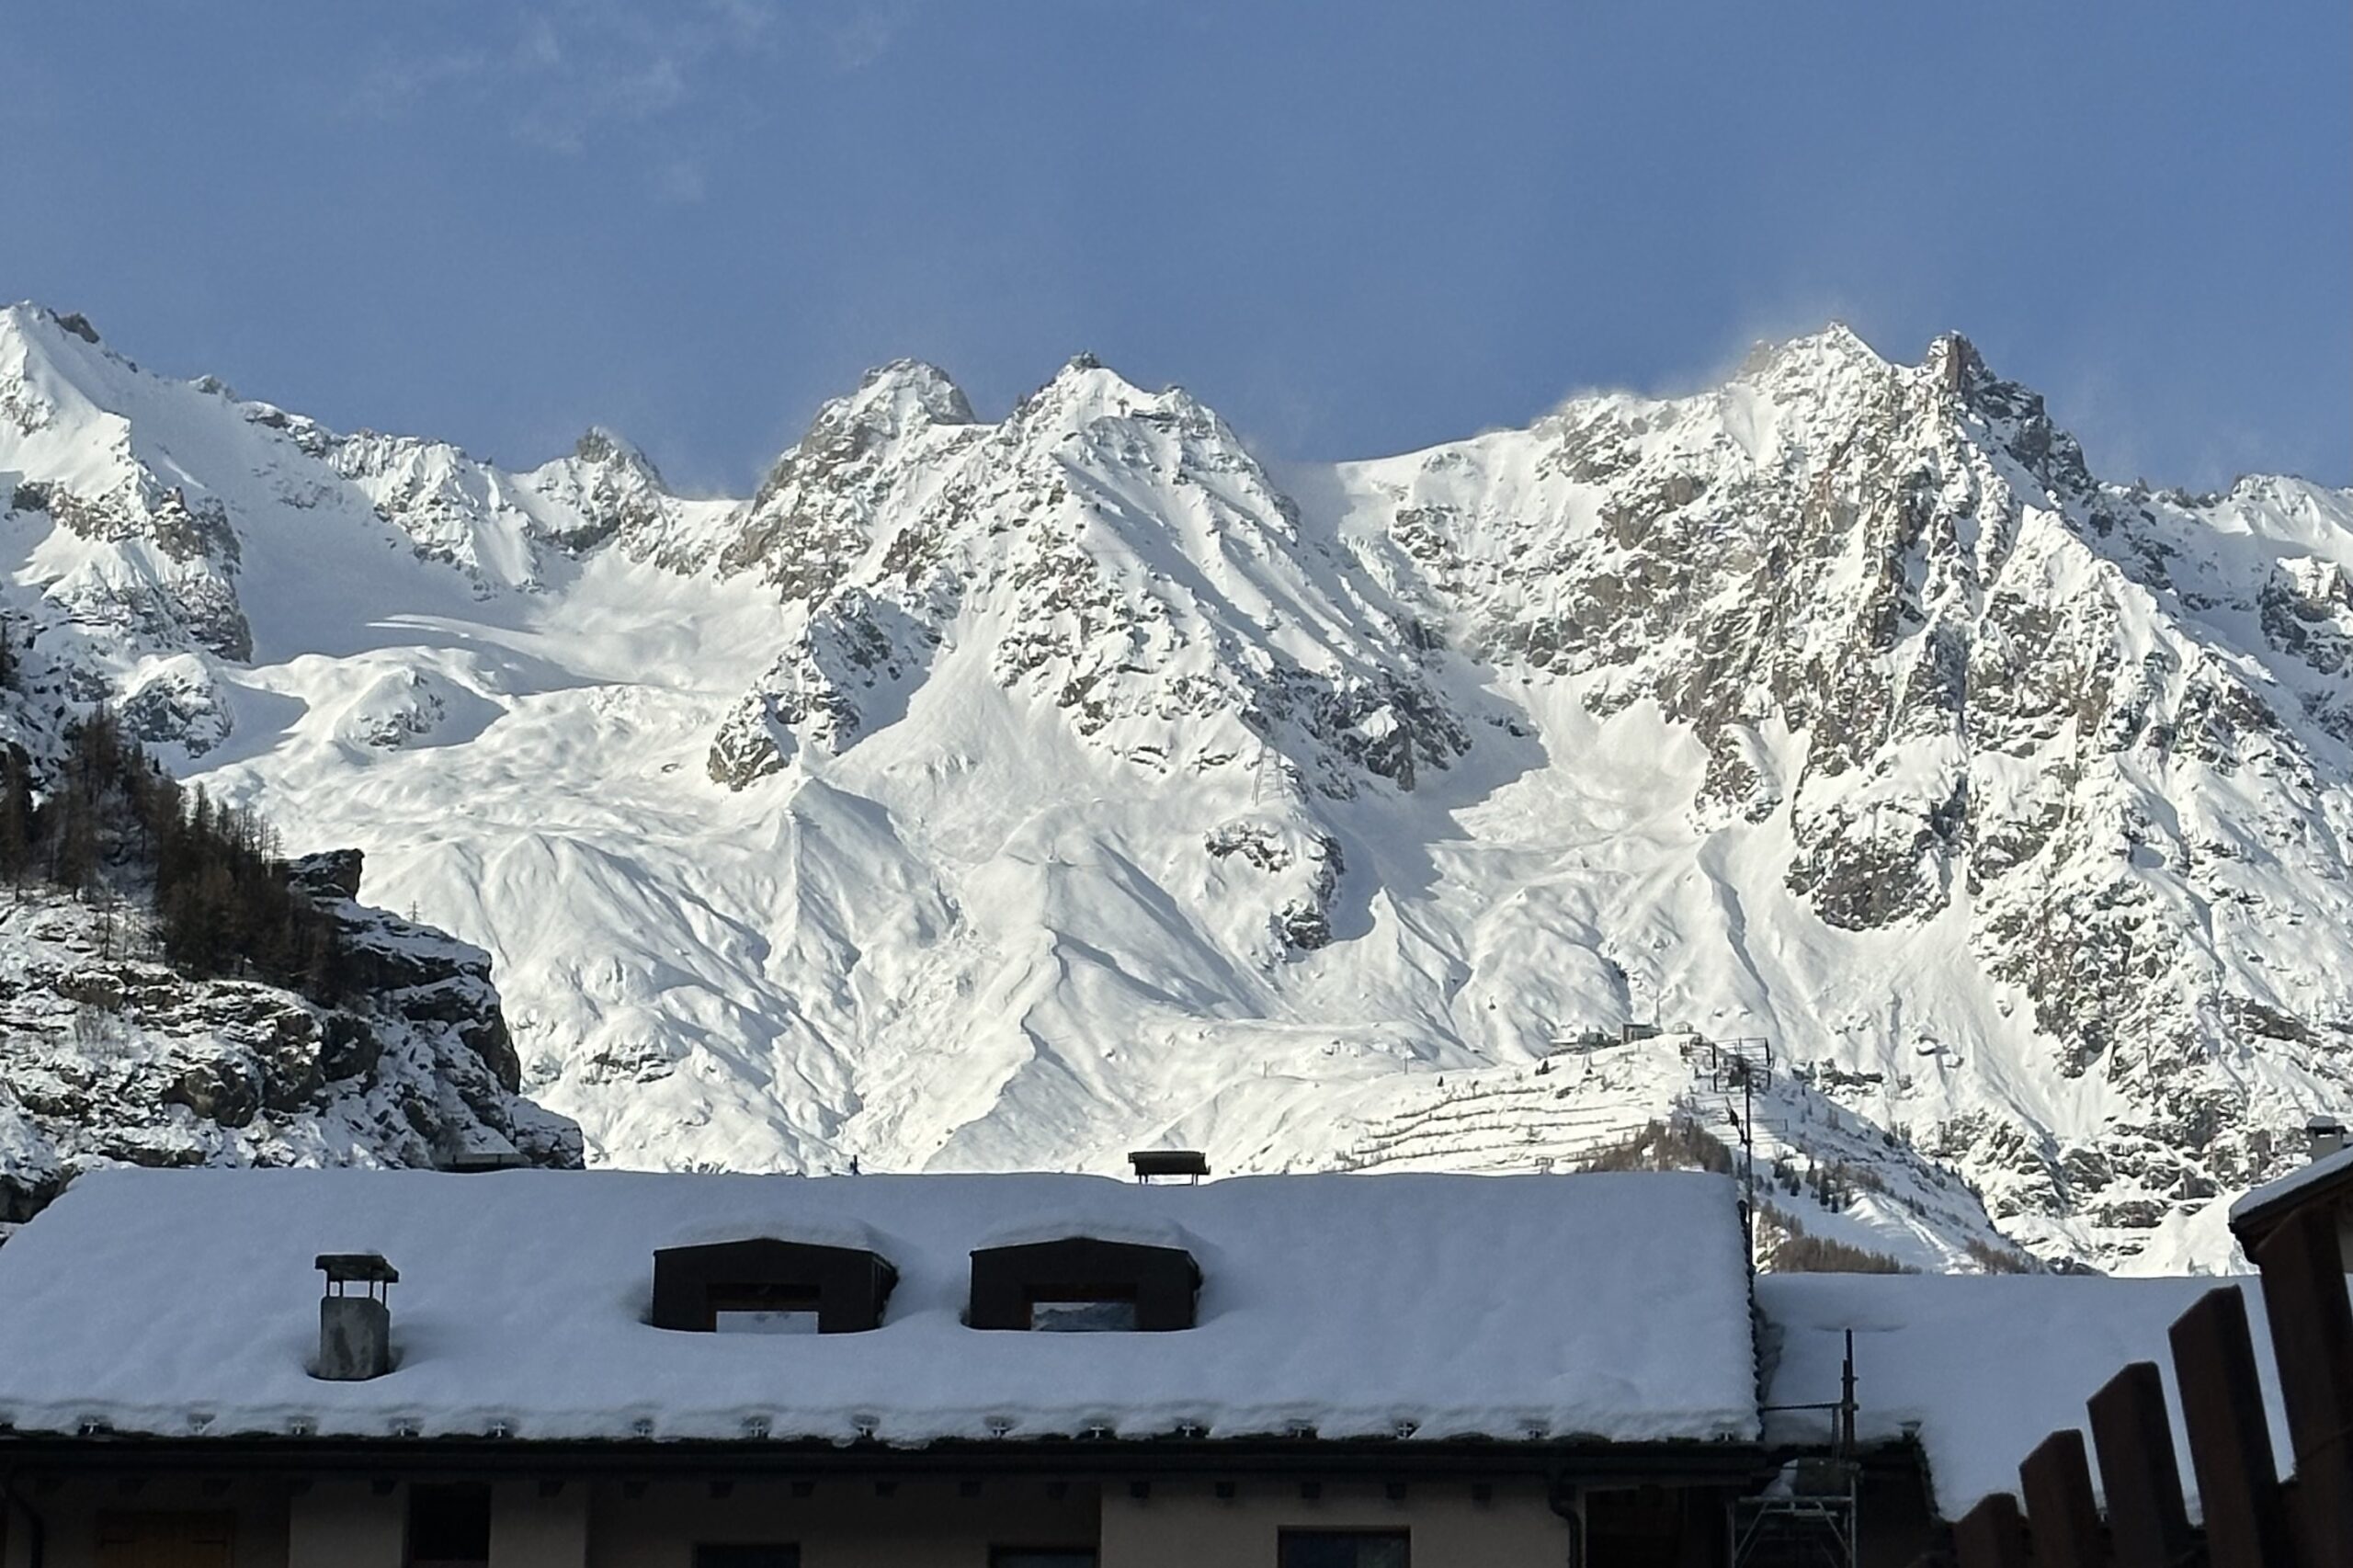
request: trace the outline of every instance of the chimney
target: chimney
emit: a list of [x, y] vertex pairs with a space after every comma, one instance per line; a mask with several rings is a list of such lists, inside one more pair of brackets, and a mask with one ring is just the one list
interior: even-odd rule
[[[326, 1292], [321, 1302], [319, 1355], [313, 1376], [329, 1381], [363, 1381], [381, 1376], [391, 1370], [388, 1294], [390, 1285], [398, 1281], [399, 1275], [380, 1254], [326, 1254], [316, 1256], [315, 1267], [326, 1275]], [[348, 1286], [356, 1281], [363, 1286], [362, 1296], [348, 1295]]]
[[2347, 1133], [2344, 1123], [2334, 1116], [2322, 1112], [2310, 1118], [2306, 1124], [2309, 1160], [2316, 1162], [2338, 1153], [2347, 1146]]
[[1211, 1173], [1205, 1154], [1196, 1151], [1179, 1150], [1132, 1151], [1129, 1156], [1137, 1182], [1149, 1185], [1158, 1178], [1185, 1181], [1188, 1185], [1195, 1185]]

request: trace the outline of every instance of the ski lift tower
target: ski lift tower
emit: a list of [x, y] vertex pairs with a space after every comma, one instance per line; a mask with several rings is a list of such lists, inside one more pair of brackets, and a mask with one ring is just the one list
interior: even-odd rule
[[[1759, 1090], [1769, 1091], [1773, 1085], [1774, 1055], [1770, 1040], [1761, 1038], [1745, 1038], [1707, 1046], [1707, 1069], [1711, 1091], [1724, 1096], [1728, 1116], [1738, 1132], [1741, 1149], [1742, 1220], [1752, 1271], [1755, 1266], [1755, 1096]], [[1736, 1092], [1741, 1098], [1738, 1110], [1731, 1109], [1732, 1096]]]

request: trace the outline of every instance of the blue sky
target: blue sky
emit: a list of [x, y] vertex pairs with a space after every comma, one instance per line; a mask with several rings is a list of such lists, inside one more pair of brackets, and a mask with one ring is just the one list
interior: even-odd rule
[[1688, 388], [1736, 360], [1747, 342], [1846, 318], [1884, 352], [1911, 359], [1942, 328], [1969, 332], [1996, 369], [2040, 387], [2109, 474], [2208, 486], [2256, 468], [2353, 483], [2353, 9], [2336, 0], [2220, 5], [1614, 0], [1610, 5], [1159, 0], [400, 0], [15, 6], [0, 22], [0, 293], [84, 310], [125, 351], [172, 374], [206, 372], [330, 422], [443, 435], [503, 462], [538, 461], [593, 421], [622, 428], [687, 486], [739, 490], [863, 367], [904, 354], [939, 362], [991, 414], [1086, 347], [1145, 384], [1186, 383], [1276, 459], [1370, 456], [1530, 418], [1581, 387]]

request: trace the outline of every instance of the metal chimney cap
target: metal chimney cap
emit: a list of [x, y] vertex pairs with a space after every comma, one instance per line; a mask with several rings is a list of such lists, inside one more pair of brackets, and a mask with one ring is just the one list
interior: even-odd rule
[[313, 1266], [326, 1274], [329, 1284], [358, 1282], [387, 1285], [399, 1282], [399, 1274], [381, 1255], [370, 1253], [318, 1254]]
[[1202, 1152], [1187, 1150], [1150, 1150], [1131, 1152], [1129, 1158], [1134, 1174], [1141, 1181], [1158, 1177], [1179, 1177], [1198, 1180], [1210, 1175], [1210, 1168], [1206, 1156]]
[[2323, 1112], [2314, 1114], [2309, 1118], [2305, 1125], [2308, 1133], [2342, 1133], [2346, 1131], [2345, 1123], [2337, 1117], [2329, 1113]]

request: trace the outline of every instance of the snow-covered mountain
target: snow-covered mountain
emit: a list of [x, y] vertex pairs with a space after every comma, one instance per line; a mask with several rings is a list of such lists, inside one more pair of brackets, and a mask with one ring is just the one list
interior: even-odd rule
[[620, 437], [592, 431], [568, 458], [512, 472], [430, 440], [333, 432], [285, 410], [139, 370], [80, 321], [22, 305], [0, 314], [0, 523], [9, 604], [87, 701], [106, 696], [184, 777], [267, 812], [295, 848], [361, 845], [371, 893], [491, 949], [529, 1093], [584, 1125], [596, 1161], [741, 1168], [1109, 1166], [1155, 1139], [1206, 1146], [1222, 1169], [1573, 1160], [1677, 1105], [1720, 1122], [1706, 1047], [1620, 1046], [1554, 1071], [1557, 1043], [1638, 1017], [1775, 1044], [1782, 1157], [1852, 1165], [1876, 1143], [1904, 1199], [1859, 1209], [1881, 1250], [1935, 1266], [1992, 1238], [1972, 1201], [1935, 1197], [1947, 1167], [1966, 1175], [2006, 1234], [2046, 1255], [2148, 1267], [2228, 1261], [2213, 1202], [2301, 1154], [2292, 1131], [2352, 1074], [2353, 494], [2268, 477], [2204, 498], [2099, 483], [2038, 400], [1947, 336], [1916, 367], [1887, 363], [1842, 327], [1759, 353], [1723, 388], [1689, 398], [1582, 397], [1535, 424], [1392, 459], [1276, 473], [1184, 391], [1144, 392], [1085, 357], [993, 423], [929, 366], [888, 365], [824, 411], [749, 500], [682, 497]]

